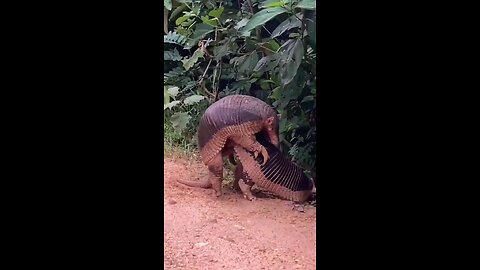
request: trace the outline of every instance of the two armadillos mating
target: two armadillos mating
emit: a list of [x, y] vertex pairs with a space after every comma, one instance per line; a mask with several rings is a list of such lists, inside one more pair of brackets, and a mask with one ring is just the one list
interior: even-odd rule
[[[205, 164], [209, 164], [212, 159], [224, 148], [228, 138], [247, 149], [252, 146], [244, 143], [255, 144], [255, 133], [263, 132], [274, 145], [278, 146], [279, 142], [279, 119], [274, 109], [262, 100], [251, 96], [241, 95], [230, 95], [219, 100], [207, 108], [199, 123], [198, 136], [198, 142], [202, 159]], [[257, 144], [260, 148], [262, 146]]]
[[[265, 163], [268, 159], [268, 151], [259, 143], [255, 140], [255, 134], [262, 133], [273, 144], [278, 146], [279, 140], [278, 132], [279, 126], [279, 119], [274, 109], [262, 100], [251, 96], [241, 95], [231, 95], [223, 98], [208, 107], [200, 121], [198, 132], [198, 141], [202, 160], [208, 167], [210, 174], [209, 181], [214, 190], [217, 197], [222, 196], [221, 187], [223, 175], [223, 156], [230, 155], [232, 151], [226, 151], [226, 145], [228, 140], [230, 144], [240, 146], [254, 153], [255, 158], [260, 152]], [[192, 186], [192, 181], [179, 181], [185, 184]], [[202, 183], [202, 186], [208, 186], [208, 183]]]
[[266, 164], [262, 165], [263, 161], [261, 157], [256, 158], [249, 152], [239, 146], [234, 146], [234, 151], [236, 156], [239, 160], [235, 174], [236, 180], [245, 197], [251, 201], [255, 198], [251, 192], [251, 187], [255, 184], [260, 187], [264, 188], [282, 198], [297, 202], [303, 202], [311, 198], [313, 194], [314, 186], [313, 181], [306, 177], [302, 169], [289, 160], [272, 144], [265, 140], [260, 133], [256, 138], [267, 150], [270, 157]]

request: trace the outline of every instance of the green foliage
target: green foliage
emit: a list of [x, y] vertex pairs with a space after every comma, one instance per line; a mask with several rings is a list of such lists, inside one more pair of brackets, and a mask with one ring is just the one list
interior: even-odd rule
[[259, 26], [261, 26], [265, 24], [276, 16], [286, 12], [287, 11], [285, 8], [281, 7], [275, 7], [277, 6], [269, 8], [264, 9], [257, 13], [253, 15], [251, 19], [249, 20], [244, 29], [243, 28], [244, 33], [253, 29]]
[[297, 5], [298, 8], [301, 8], [311, 10], [315, 10], [316, 8], [316, 0], [301, 0]]
[[182, 46], [186, 43], [187, 39], [186, 37], [182, 35], [175, 32], [171, 32], [171, 31], [166, 35], [164, 35], [164, 43], [169, 43], [176, 44]]
[[235, 94], [244, 94], [258, 97], [275, 107], [281, 116], [280, 128], [281, 150], [288, 155], [311, 176], [315, 172], [316, 148], [315, 140], [316, 134], [315, 118], [316, 104], [316, 31], [315, 27], [316, 15], [316, 2], [312, 0], [268, 0], [264, 1], [252, 0], [239, 1], [227, 0], [191, 0], [171, 1], [171, 6], [166, 5], [169, 1], [165, 0], [165, 8], [172, 12], [164, 29], [171, 29], [164, 37], [165, 46], [164, 55], [164, 78], [165, 142], [193, 147], [196, 141], [196, 132], [199, 119], [209, 105], [224, 96]]

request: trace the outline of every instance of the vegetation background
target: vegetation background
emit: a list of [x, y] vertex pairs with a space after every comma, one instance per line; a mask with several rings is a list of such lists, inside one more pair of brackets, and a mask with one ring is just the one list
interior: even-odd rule
[[237, 94], [251, 95], [261, 99], [272, 105], [281, 114], [280, 129], [281, 150], [303, 169], [307, 175], [315, 179], [316, 159], [316, 136], [315, 113], [317, 104], [316, 97], [316, 0], [195, 0], [164, 0], [164, 135], [164, 144], [166, 149], [177, 148], [190, 152], [196, 149], [196, 132], [199, 119], [207, 107], [218, 99], [228, 95]]

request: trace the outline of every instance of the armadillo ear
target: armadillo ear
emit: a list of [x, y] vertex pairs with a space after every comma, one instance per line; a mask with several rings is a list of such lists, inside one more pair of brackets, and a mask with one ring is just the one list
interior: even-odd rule
[[272, 116], [273, 117], [268, 117], [266, 121], [268, 125], [272, 125], [274, 121], [274, 117]]

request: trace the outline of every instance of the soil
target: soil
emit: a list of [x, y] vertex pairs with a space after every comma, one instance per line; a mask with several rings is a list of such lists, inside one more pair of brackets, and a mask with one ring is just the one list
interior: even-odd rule
[[259, 197], [256, 201], [247, 201], [239, 192], [223, 187], [223, 197], [215, 198], [213, 189], [205, 189], [186, 186], [177, 182], [176, 179], [201, 179], [208, 176], [207, 169], [200, 161], [189, 161], [179, 158], [164, 158], [164, 269], [312, 269], [316, 269], [316, 208], [312, 206], [306, 206], [302, 211], [292, 209], [292, 202], [270, 197], [265, 193], [253, 193]]

